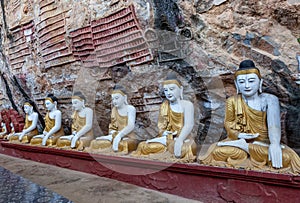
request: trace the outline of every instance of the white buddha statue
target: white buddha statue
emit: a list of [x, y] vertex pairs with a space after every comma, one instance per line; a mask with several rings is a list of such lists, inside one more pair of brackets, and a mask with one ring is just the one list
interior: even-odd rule
[[226, 112], [224, 125], [227, 132], [228, 138], [223, 141], [214, 144], [209, 148], [207, 153], [198, 157], [200, 163], [216, 166], [221, 166], [250, 169], [258, 169], [279, 172], [300, 173], [300, 158], [292, 149], [287, 146], [280, 143], [281, 137], [280, 108], [278, 99], [276, 96], [262, 92], [262, 81], [260, 72], [256, 67], [252, 60], [245, 60], [240, 63], [240, 67], [235, 74], [235, 82], [238, 94], [227, 99], [226, 106]]
[[24, 102], [24, 111], [26, 115], [25, 120], [25, 125], [22, 131], [23, 132], [18, 133], [10, 134], [10, 136], [6, 138], [13, 142], [16, 142], [29, 143], [33, 136], [37, 135], [38, 134], [37, 125], [38, 119], [38, 115], [34, 110], [34, 104], [31, 100]]
[[64, 133], [62, 125], [62, 115], [61, 111], [57, 109], [57, 105], [58, 99], [52, 94], [48, 94], [46, 98], [45, 99], [45, 106], [48, 111], [45, 117], [45, 130], [44, 128], [43, 134], [37, 135], [32, 138], [30, 142], [31, 145], [35, 145], [52, 146], [56, 144], [56, 142], [60, 136], [64, 135]]
[[189, 101], [183, 99], [183, 87], [180, 82], [177, 78], [175, 74], [171, 73], [167, 77], [163, 84], [164, 93], [166, 97], [166, 99], [160, 107], [158, 122], [159, 133], [157, 137], [140, 143], [136, 151], [131, 154], [134, 156], [141, 156], [162, 153], [168, 150], [172, 154], [178, 159], [184, 162], [192, 162], [195, 160], [196, 152], [196, 144], [191, 134], [194, 124], [194, 108], [193, 104]]
[[57, 147], [64, 148], [69, 148], [73, 149], [82, 150], [90, 145], [90, 141], [94, 138], [93, 129], [92, 130], [93, 124], [93, 110], [90, 108], [85, 106], [86, 99], [84, 95], [80, 92], [75, 92], [72, 97], [72, 107], [74, 108], [74, 112], [72, 116], [72, 134], [70, 135], [60, 137], [58, 141], [57, 142]]
[[106, 149], [111, 148], [115, 152], [121, 152], [126, 154], [136, 149], [138, 142], [136, 138], [135, 133], [133, 132], [135, 125], [136, 114], [136, 110], [134, 106], [128, 104], [126, 91], [124, 87], [116, 85], [113, 90], [111, 97], [113, 106], [111, 116], [111, 121], [109, 125], [109, 134], [105, 136], [101, 136], [92, 141], [90, 146], [86, 151], [93, 152], [100, 152]]

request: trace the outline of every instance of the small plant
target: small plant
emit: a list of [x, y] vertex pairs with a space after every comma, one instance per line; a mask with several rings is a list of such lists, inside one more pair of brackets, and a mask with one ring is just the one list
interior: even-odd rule
[[298, 43], [300, 44], [300, 38], [297, 38]]

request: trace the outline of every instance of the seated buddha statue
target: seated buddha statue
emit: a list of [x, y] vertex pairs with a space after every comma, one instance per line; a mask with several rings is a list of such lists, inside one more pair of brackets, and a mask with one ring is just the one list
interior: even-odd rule
[[1, 126], [0, 139], [2, 139], [6, 136], [7, 132], [6, 124], [3, 122], [1, 122]]
[[125, 88], [121, 86], [117, 85], [113, 88], [111, 96], [113, 106], [111, 114], [111, 121], [109, 125], [109, 134], [105, 136], [101, 136], [92, 141], [90, 147], [85, 151], [94, 152], [98, 152], [107, 150], [109, 152], [111, 148], [115, 152], [120, 152], [126, 154], [136, 149], [138, 142], [136, 138], [135, 133], [133, 132], [135, 125], [136, 114], [136, 110], [134, 106], [128, 104], [127, 99], [127, 94]]
[[[10, 127], [11, 129], [9, 134], [6, 133], [3, 137], [3, 139], [7, 139], [15, 134], [15, 129], [12, 121], [10, 124]], [[6, 129], [6, 126], [5, 127]]]
[[57, 141], [60, 136], [64, 135], [64, 133], [63, 128], [61, 124], [62, 120], [62, 115], [61, 111], [57, 109], [57, 105], [58, 99], [52, 94], [48, 94], [46, 98], [45, 99], [45, 106], [48, 112], [46, 114], [45, 119], [44, 117], [45, 123], [45, 128], [43, 132], [43, 134], [37, 135], [32, 138], [30, 142], [31, 145], [36, 145], [51, 146], [55, 145]]
[[262, 81], [260, 71], [255, 66], [254, 62], [250, 60], [245, 60], [240, 63], [239, 68], [235, 73], [235, 83], [238, 94], [227, 99], [226, 104], [225, 120], [224, 123], [228, 138], [220, 142], [214, 144], [209, 147], [207, 153], [198, 157], [199, 162], [207, 165], [220, 166], [249, 169], [253, 170], [264, 170], [278, 172], [286, 172], [296, 174], [300, 172], [300, 158], [292, 149], [287, 146], [280, 143], [281, 139], [281, 133], [280, 110], [279, 101], [276, 96], [262, 92]]
[[89, 146], [90, 142], [94, 137], [93, 131], [92, 126], [93, 128], [93, 110], [90, 108], [85, 106], [86, 99], [84, 95], [80, 92], [74, 92], [73, 96], [72, 97], [72, 106], [75, 111], [73, 112], [72, 119], [72, 125], [71, 127], [72, 133], [71, 135], [63, 136], [59, 138], [56, 145], [61, 148], [72, 149], [83, 150], [84, 148]]
[[160, 154], [166, 152], [177, 160], [183, 162], [192, 162], [195, 160], [196, 150], [196, 144], [193, 139], [191, 135], [192, 130], [194, 125], [194, 108], [193, 104], [189, 101], [183, 99], [183, 87], [180, 82], [177, 78], [175, 74], [171, 73], [167, 77], [163, 84], [164, 93], [167, 99], [161, 104], [159, 112], [158, 123], [158, 130], [159, 128], [158, 137], [144, 141], [139, 144], [137, 150], [132, 153], [133, 156], [149, 155], [156, 154]]
[[25, 124], [23, 129], [22, 132], [18, 133], [10, 134], [12, 135], [7, 138], [8, 139], [12, 142], [16, 142], [29, 143], [33, 136], [37, 135], [38, 133], [37, 125], [38, 119], [38, 113], [34, 111], [34, 105], [33, 101], [29, 100], [24, 103], [24, 111], [26, 115], [25, 120]]

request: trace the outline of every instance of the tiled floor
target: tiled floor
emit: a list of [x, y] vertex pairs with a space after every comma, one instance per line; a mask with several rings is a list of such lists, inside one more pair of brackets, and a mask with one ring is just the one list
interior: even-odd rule
[[0, 166], [4, 168], [0, 173], [0, 195], [1, 193], [0, 202], [3, 203], [36, 203], [41, 202], [45, 203], [52, 202], [68, 202], [67, 198], [74, 203], [133, 203], [137, 202], [154, 203], [194, 203], [199, 202], [181, 197], [143, 188], [130, 184], [106, 178], [80, 172], [54, 166], [17, 158], [0, 154]]
[[34, 183], [22, 177], [15, 174], [4, 168], [0, 167], [0, 203], [38, 203], [46, 202], [49, 203], [71, 203], [71, 201], [52, 191], [44, 187]]

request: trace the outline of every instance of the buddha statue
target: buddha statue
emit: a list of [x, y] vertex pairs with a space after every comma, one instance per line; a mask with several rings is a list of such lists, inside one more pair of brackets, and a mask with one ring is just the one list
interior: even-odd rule
[[36, 145], [51, 146], [55, 145], [57, 141], [60, 136], [64, 135], [64, 133], [63, 128], [61, 124], [62, 120], [62, 115], [61, 111], [57, 109], [57, 105], [58, 99], [52, 94], [48, 94], [46, 98], [45, 99], [45, 106], [48, 112], [46, 114], [45, 119], [44, 117], [45, 123], [45, 128], [43, 132], [43, 134], [37, 135], [32, 138], [30, 142], [31, 145]]
[[240, 63], [239, 68], [235, 74], [235, 83], [238, 94], [227, 99], [226, 104], [225, 120], [224, 123], [228, 138], [220, 142], [214, 144], [209, 147], [207, 153], [198, 157], [199, 162], [207, 165], [220, 166], [249, 169], [253, 170], [264, 170], [276, 172], [285, 172], [297, 174], [300, 172], [300, 158], [292, 149], [287, 146], [280, 143], [281, 137], [280, 109], [278, 97], [262, 92], [262, 80], [260, 72], [255, 66], [254, 62], [250, 60], [245, 60]]
[[[11, 129], [9, 134], [7, 134], [8, 132], [4, 135], [3, 134], [3, 139], [7, 139], [5, 140], [9, 139], [7, 138], [13, 136], [15, 134], [15, 130], [13, 122], [10, 122], [10, 127]], [[5, 130], [7, 130], [6, 127], [5, 125]]]
[[128, 104], [127, 99], [127, 94], [125, 88], [117, 84], [113, 89], [111, 96], [113, 106], [111, 114], [111, 121], [109, 125], [109, 134], [105, 136], [101, 136], [92, 141], [90, 147], [85, 151], [92, 152], [98, 152], [111, 151], [111, 148], [114, 152], [118, 152], [126, 154], [136, 149], [138, 142], [136, 138], [135, 133], [133, 132], [135, 125], [136, 114], [136, 110], [134, 106]]
[[23, 132], [11, 134], [7, 139], [8, 139], [12, 142], [16, 142], [29, 143], [33, 136], [37, 135], [38, 133], [37, 125], [38, 119], [38, 114], [39, 113], [35, 112], [34, 105], [33, 101], [29, 100], [24, 103], [24, 111], [26, 115], [25, 120], [25, 125], [22, 131]]
[[7, 132], [6, 124], [5, 123], [1, 121], [1, 126], [0, 139], [2, 139], [6, 136]]
[[86, 99], [84, 95], [80, 92], [74, 92], [73, 96], [72, 97], [72, 106], [75, 111], [74, 112], [72, 116], [72, 127], [71, 125], [72, 134], [70, 135], [60, 137], [57, 142], [57, 147], [69, 149], [76, 149], [82, 151], [84, 148], [89, 146], [91, 140], [94, 138], [93, 131], [92, 126], [93, 128], [93, 110], [90, 108], [85, 106]]
[[168, 152], [170, 159], [175, 156], [175, 160], [183, 162], [192, 162], [195, 160], [196, 150], [196, 144], [191, 136], [191, 134], [194, 124], [194, 108], [193, 104], [189, 101], [183, 99], [183, 87], [180, 82], [177, 78], [175, 74], [171, 73], [167, 77], [163, 84], [164, 93], [167, 99], [161, 104], [159, 112], [158, 125], [159, 132], [157, 137], [155, 138], [144, 141], [139, 144], [137, 150], [132, 153], [133, 156], [137, 156], [150, 155], [149, 157], [154, 154], [160, 154], [164, 156], [163, 154], [168, 155], [163, 152]]

